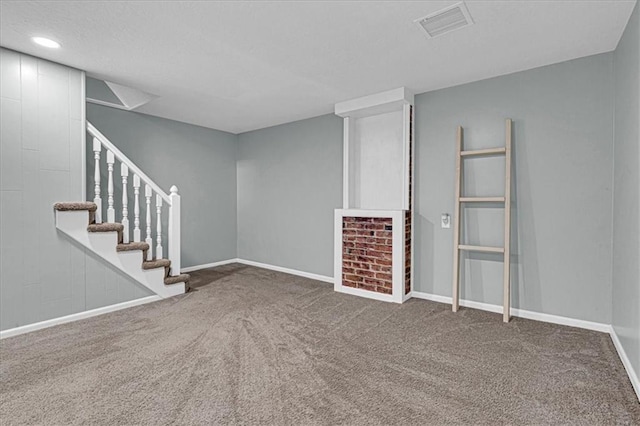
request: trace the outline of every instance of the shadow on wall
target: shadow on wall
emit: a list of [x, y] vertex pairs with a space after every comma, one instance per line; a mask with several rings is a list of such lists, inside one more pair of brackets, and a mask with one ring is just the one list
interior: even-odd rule
[[[435, 288], [434, 284], [435, 276], [434, 272], [435, 256], [435, 225], [423, 216], [418, 214], [414, 210], [414, 217], [415, 235], [420, 235], [420, 238], [413, 238], [419, 242], [422, 246], [419, 252], [423, 254], [422, 258], [414, 260], [414, 280], [413, 287], [415, 290], [417, 282], [424, 283], [421, 291], [428, 293], [435, 294]], [[417, 252], [416, 248], [414, 246], [414, 252]]]
[[[538, 258], [535, 222], [532, 213], [533, 199], [530, 185], [531, 179], [528, 163], [527, 145], [525, 136], [526, 125], [523, 120], [514, 121], [512, 132], [513, 141], [512, 152], [512, 179], [511, 242], [511, 301], [513, 307], [539, 312], [543, 312]], [[518, 190], [521, 184], [526, 186], [522, 188], [521, 194], [526, 194], [524, 199], [519, 199]], [[526, 176], [520, 184], [518, 176]], [[527, 305], [523, 306], [526, 299]], [[521, 204], [524, 208], [518, 208]]]

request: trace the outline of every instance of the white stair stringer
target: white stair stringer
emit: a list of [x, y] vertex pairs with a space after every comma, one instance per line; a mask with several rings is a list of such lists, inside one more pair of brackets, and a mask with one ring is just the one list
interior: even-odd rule
[[165, 275], [165, 268], [157, 268], [146, 270], [142, 269], [143, 256], [140, 250], [118, 252], [116, 248], [118, 241], [118, 235], [117, 231], [109, 232], [89, 232], [87, 228], [89, 221], [89, 212], [85, 210], [78, 211], [55, 211], [56, 217], [56, 227], [71, 238], [90, 250], [125, 274], [163, 298], [170, 297], [185, 293], [186, 289], [185, 283], [180, 283], [165, 285], [164, 281]]

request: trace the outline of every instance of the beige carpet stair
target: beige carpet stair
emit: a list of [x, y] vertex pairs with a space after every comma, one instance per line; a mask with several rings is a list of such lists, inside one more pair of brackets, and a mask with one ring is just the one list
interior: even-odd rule
[[188, 282], [190, 278], [190, 274], [179, 274], [181, 275], [173, 276], [168, 276], [164, 278], [164, 282], [166, 285], [177, 284], [175, 283], [185, 282], [185, 285], [186, 283], [188, 288]]
[[125, 243], [120, 243], [116, 246], [116, 250], [120, 252], [127, 251], [140, 250], [144, 252], [147, 252], [150, 248], [148, 244], [143, 242], [130, 242], [130, 243], [123, 244]]
[[117, 252], [125, 252], [129, 251], [140, 250], [142, 255], [141, 268], [147, 270], [157, 268], [165, 268], [164, 285], [170, 285], [180, 283], [185, 283], [185, 291], [189, 291], [189, 285], [190, 275], [186, 274], [181, 274], [173, 276], [169, 275], [171, 263], [170, 259], [155, 259], [148, 261], [143, 260], [147, 258], [147, 252], [150, 248], [148, 244], [144, 242], [137, 242], [123, 243], [122, 233], [124, 228], [122, 224], [116, 223], [95, 223], [94, 215], [97, 208], [96, 204], [91, 202], [60, 202], [54, 204], [54, 209], [58, 211], [78, 211], [85, 210], [89, 212], [89, 223], [87, 227], [87, 232], [118, 232], [118, 243], [115, 248]]
[[141, 268], [146, 269], [151, 269], [161, 267], [169, 267], [171, 263], [171, 261], [167, 259], [156, 259], [158, 260], [144, 261]]
[[92, 224], [95, 222], [95, 214], [97, 207], [95, 203], [89, 202], [60, 202], [54, 204], [54, 210], [61, 211], [80, 211], [84, 210], [89, 212], [89, 223]]

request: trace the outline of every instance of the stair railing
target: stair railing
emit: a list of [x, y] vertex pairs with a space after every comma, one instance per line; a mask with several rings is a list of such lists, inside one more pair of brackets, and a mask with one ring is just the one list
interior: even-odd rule
[[[163, 202], [167, 203], [169, 211], [168, 232], [166, 238], [168, 245], [168, 258], [171, 262], [171, 275], [180, 275], [181, 261], [180, 251], [181, 247], [180, 217], [181, 203], [177, 188], [174, 184], [170, 189], [170, 194], [167, 194], [87, 120], [87, 131], [93, 138], [93, 148], [95, 165], [94, 170], [94, 202], [97, 206], [95, 217], [96, 223], [103, 223], [103, 217], [100, 163], [102, 148], [106, 150], [106, 159], [108, 175], [107, 190], [107, 223], [116, 223], [116, 213], [114, 207], [114, 183], [113, 178], [115, 159], [120, 162], [120, 175], [122, 182], [122, 210], [120, 223], [124, 226], [123, 235], [123, 243], [136, 242], [142, 242], [142, 238], [140, 214], [140, 194], [141, 184], [144, 184], [144, 197], [146, 234], [144, 240], [149, 246], [146, 260], [152, 260], [154, 249], [152, 234], [152, 217], [156, 215], [156, 234], [155, 259], [163, 259], [162, 212]], [[132, 183], [134, 196], [133, 223], [133, 238], [131, 239], [130, 230], [128, 198], [128, 182], [129, 172], [133, 173]], [[155, 194], [155, 200], [152, 199]]]

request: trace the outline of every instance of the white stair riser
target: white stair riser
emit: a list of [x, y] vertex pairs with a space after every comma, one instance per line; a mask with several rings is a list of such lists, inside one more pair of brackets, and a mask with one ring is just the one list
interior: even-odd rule
[[165, 268], [156, 268], [149, 270], [142, 269], [143, 256], [141, 251], [137, 250], [126, 252], [119, 252], [115, 250], [118, 243], [118, 232], [100, 232], [96, 233], [87, 231], [89, 216], [88, 211], [56, 211], [56, 227], [71, 238], [90, 250], [109, 263], [139, 283], [150, 289], [156, 294], [164, 298], [185, 293], [185, 284], [181, 283], [169, 285], [164, 285]]

